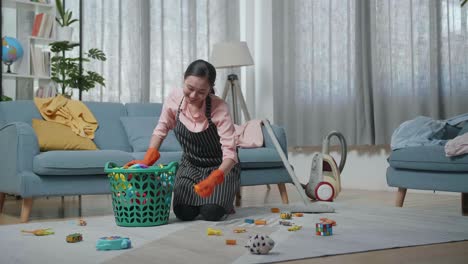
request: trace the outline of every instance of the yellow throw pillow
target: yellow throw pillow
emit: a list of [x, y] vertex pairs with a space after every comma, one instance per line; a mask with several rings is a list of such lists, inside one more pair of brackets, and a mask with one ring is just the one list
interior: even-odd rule
[[46, 121], [37, 119], [32, 119], [32, 126], [38, 138], [40, 149], [41, 151], [58, 150], [97, 150], [95, 143], [91, 139], [79, 136], [73, 132], [70, 127], [59, 123]]

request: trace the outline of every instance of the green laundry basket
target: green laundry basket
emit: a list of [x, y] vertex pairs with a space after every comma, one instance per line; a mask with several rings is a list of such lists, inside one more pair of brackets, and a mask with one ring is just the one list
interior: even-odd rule
[[106, 162], [105, 171], [109, 176], [112, 195], [112, 202], [115, 219], [118, 226], [137, 227], [163, 225], [168, 223], [169, 216], [171, 205], [172, 194], [175, 176], [178, 168], [178, 162], [170, 162], [167, 166], [161, 165], [147, 168], [129, 169], [124, 169], [111, 162]]

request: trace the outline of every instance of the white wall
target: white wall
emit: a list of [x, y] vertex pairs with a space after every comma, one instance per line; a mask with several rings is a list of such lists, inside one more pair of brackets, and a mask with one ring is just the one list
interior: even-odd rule
[[[377, 146], [369, 146], [357, 149], [355, 148], [348, 151], [347, 160], [343, 171], [341, 175], [342, 183], [343, 188], [374, 190], [393, 190], [393, 188], [388, 187], [386, 183], [386, 168], [389, 166], [386, 160], [388, 153], [385, 148]], [[312, 154], [316, 151], [321, 152], [320, 148], [307, 148], [309, 149], [295, 150], [288, 153], [290, 162], [294, 167], [296, 174], [301, 182], [307, 182], [310, 172]], [[337, 152], [331, 152], [331, 154], [339, 164], [340, 158], [340, 154]]]

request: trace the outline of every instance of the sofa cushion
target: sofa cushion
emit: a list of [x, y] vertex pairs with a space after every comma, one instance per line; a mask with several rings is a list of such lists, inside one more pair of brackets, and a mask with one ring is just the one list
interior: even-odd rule
[[129, 153], [117, 150], [84, 150], [82, 151], [52, 151], [40, 153], [41, 154], [35, 156], [33, 160], [33, 171], [39, 175], [94, 175], [105, 174], [104, 169], [105, 164], [110, 161], [122, 166], [127, 162], [133, 159], [133, 156]]
[[417, 147], [410, 147], [396, 150], [391, 153], [389, 160], [390, 166], [394, 168], [403, 169], [434, 171], [453, 171], [464, 172], [468, 171], [468, 155], [464, 155], [453, 157], [446, 157], [445, 154], [444, 146], [421, 146]]
[[239, 148], [239, 157], [242, 169], [261, 168], [273, 168], [282, 167], [283, 165], [282, 161], [279, 155], [274, 148], [262, 148]]
[[101, 149], [127, 151], [131, 151], [131, 147], [128, 141], [127, 136], [120, 120], [120, 116], [126, 116], [126, 110], [123, 104], [119, 103], [101, 102], [85, 102], [86, 105], [94, 115], [98, 122], [98, 128], [95, 133], [94, 143]]
[[[128, 141], [129, 141], [132, 147], [134, 152], [139, 152], [146, 151], [149, 145], [150, 140], [154, 129], [157, 124], [159, 117], [148, 117], [144, 116], [136, 117], [121, 117], [121, 121], [123, 126], [124, 127], [128, 137]], [[160, 147], [161, 152], [177, 151], [181, 151], [182, 149], [173, 131], [170, 131]]]
[[125, 106], [127, 113], [128, 116], [148, 116], [152, 117], [156, 116], [160, 116], [162, 111], [162, 103], [126, 103]]
[[32, 119], [32, 126], [37, 136], [40, 148], [41, 151], [58, 150], [97, 150], [96, 146], [92, 140], [88, 138], [80, 136], [74, 133], [70, 127], [59, 123], [41, 120], [37, 119]]
[[21, 100], [17, 101], [0, 102], [0, 128], [9, 123], [16, 122], [24, 122], [31, 125], [33, 119], [43, 119], [38, 110], [36, 106], [32, 100]]

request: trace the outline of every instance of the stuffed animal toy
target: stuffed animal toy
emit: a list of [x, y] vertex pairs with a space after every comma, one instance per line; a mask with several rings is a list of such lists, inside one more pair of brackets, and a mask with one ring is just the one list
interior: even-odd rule
[[260, 234], [256, 234], [256, 235], [250, 237], [250, 238], [247, 242], [246, 246], [252, 254], [268, 254], [273, 247], [274, 247], [275, 243], [269, 236]]

